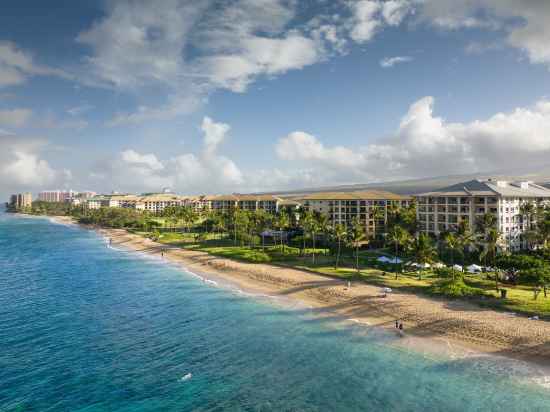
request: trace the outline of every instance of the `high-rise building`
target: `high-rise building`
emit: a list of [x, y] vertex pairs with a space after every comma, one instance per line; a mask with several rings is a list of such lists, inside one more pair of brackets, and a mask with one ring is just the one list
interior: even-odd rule
[[[50, 191], [43, 191], [39, 193], [38, 198], [39, 200], [47, 202], [69, 202], [77, 196], [79, 193], [72, 190], [65, 191], [57, 190]], [[88, 192], [91, 193], [93, 192]]]
[[27, 192], [28, 193], [13, 194], [10, 198], [9, 206], [14, 209], [19, 210], [27, 208], [30, 208], [32, 205], [32, 194]]

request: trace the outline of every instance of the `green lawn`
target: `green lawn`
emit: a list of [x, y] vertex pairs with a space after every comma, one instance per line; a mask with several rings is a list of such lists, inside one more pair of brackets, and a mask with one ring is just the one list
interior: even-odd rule
[[[377, 251], [360, 251], [360, 272], [355, 269], [355, 260], [349, 251], [341, 256], [339, 269], [334, 268], [335, 257], [326, 249], [321, 248], [315, 249], [315, 264], [311, 257], [313, 249], [307, 248], [303, 256], [299, 247], [284, 246], [284, 254], [281, 245], [261, 247], [261, 243], [250, 249], [247, 245], [235, 244], [232, 238], [215, 234], [177, 233], [162, 233], [159, 242], [184, 248], [203, 251], [214, 255], [252, 263], [269, 263], [302, 269], [333, 277], [364, 282], [401, 291], [434, 296], [434, 286], [442, 279], [430, 271], [423, 271], [422, 276], [415, 272], [399, 273], [396, 279], [392, 266], [377, 267], [376, 259], [381, 253]], [[495, 289], [495, 282], [484, 274], [470, 275], [466, 274], [463, 279], [467, 289], [480, 295], [467, 298], [483, 306], [501, 310], [541, 316], [550, 319], [550, 297], [545, 299], [542, 293], [534, 301], [532, 288], [523, 286], [499, 285], [508, 291], [507, 299], [500, 299]], [[149, 234], [142, 232], [136, 232], [144, 236]]]

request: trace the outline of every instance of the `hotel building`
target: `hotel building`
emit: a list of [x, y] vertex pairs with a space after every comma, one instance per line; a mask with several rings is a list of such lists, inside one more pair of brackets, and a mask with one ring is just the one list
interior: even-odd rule
[[279, 207], [283, 199], [270, 195], [253, 195], [233, 194], [231, 195], [226, 195], [214, 196], [210, 198], [211, 209], [223, 213], [231, 213], [233, 210], [238, 209], [247, 211], [264, 210], [269, 213], [275, 214], [279, 211]]
[[[408, 206], [413, 198], [407, 196], [403, 196], [383, 191], [357, 191], [355, 192], [333, 192], [315, 193], [297, 198], [304, 210], [317, 212], [328, 217], [330, 223], [334, 226], [340, 224], [350, 227], [354, 218], [358, 218], [365, 227], [367, 233], [373, 234], [375, 230], [379, 233], [384, 230], [387, 222], [388, 210], [388, 206], [393, 205], [403, 207]], [[375, 222], [375, 212], [377, 209], [382, 210]]]
[[32, 194], [27, 192], [28, 193], [23, 193], [11, 195], [10, 199], [9, 206], [18, 210], [22, 209], [29, 208], [32, 206]]
[[[164, 194], [154, 194], [149, 196], [139, 197], [137, 201], [134, 203], [134, 207], [139, 210], [148, 211], [152, 213], [161, 213], [165, 208], [175, 206], [184, 206], [184, 198], [173, 194], [162, 193]], [[129, 205], [128, 207], [133, 207]]]
[[420, 231], [436, 235], [448, 231], [455, 231], [461, 222], [468, 222], [470, 229], [474, 232], [477, 221], [485, 214], [489, 213], [495, 216], [498, 229], [502, 236], [503, 244], [507, 249], [514, 250], [524, 249], [528, 246], [522, 236], [528, 228], [527, 223], [520, 212], [520, 207], [524, 204], [530, 202], [537, 205], [550, 203], [550, 190], [546, 188], [528, 181], [513, 182], [490, 180], [473, 180], [457, 184], [431, 192], [416, 195], [417, 203], [417, 217]]
[[71, 190], [68, 191], [54, 190], [52, 191], [44, 191], [40, 192], [38, 196], [38, 200], [46, 202], [65, 202], [72, 201], [79, 193]]

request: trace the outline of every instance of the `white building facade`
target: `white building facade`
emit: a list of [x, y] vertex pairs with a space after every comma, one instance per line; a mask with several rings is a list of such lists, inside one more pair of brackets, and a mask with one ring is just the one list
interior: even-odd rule
[[550, 190], [544, 187], [528, 181], [518, 182], [510, 182], [488, 179], [490, 180], [474, 180], [457, 184], [431, 192], [415, 195], [417, 202], [417, 218], [420, 231], [437, 236], [442, 233], [456, 231], [461, 222], [467, 222], [471, 230], [475, 232], [477, 222], [487, 213], [495, 215], [496, 227], [501, 234], [502, 245], [507, 249], [514, 251], [526, 248], [527, 243], [522, 235], [528, 230], [528, 223], [520, 211], [523, 204], [532, 202], [535, 206], [550, 204]]

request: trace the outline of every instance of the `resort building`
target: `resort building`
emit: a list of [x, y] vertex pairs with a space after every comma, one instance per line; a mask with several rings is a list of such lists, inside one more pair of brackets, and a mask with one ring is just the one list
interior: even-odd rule
[[284, 199], [271, 195], [255, 195], [233, 194], [231, 195], [225, 195], [215, 196], [210, 199], [211, 209], [223, 213], [231, 213], [233, 210], [238, 209], [248, 211], [264, 210], [269, 213], [276, 214], [279, 210], [279, 206]]
[[487, 213], [493, 214], [496, 218], [497, 228], [502, 235], [503, 245], [506, 249], [515, 250], [527, 248], [526, 242], [522, 235], [529, 228], [526, 221], [520, 212], [521, 206], [526, 203], [537, 205], [550, 203], [550, 189], [541, 186], [529, 181], [513, 182], [490, 180], [473, 180], [457, 184], [427, 193], [423, 193], [415, 196], [417, 200], [417, 216], [420, 231], [436, 235], [449, 231], [455, 231], [461, 222], [468, 222], [470, 229], [474, 231], [478, 220]]
[[173, 206], [184, 206], [184, 198], [173, 194], [164, 193], [162, 194], [154, 194], [137, 198], [136, 202], [134, 203], [134, 207], [139, 210], [148, 211], [152, 213], [161, 213], [165, 208]]
[[141, 197], [134, 195], [111, 195], [109, 201], [109, 207], [113, 207], [115, 208], [119, 207], [124, 208], [131, 208], [135, 209], [138, 203], [141, 199]]
[[200, 196], [188, 197], [183, 200], [183, 204], [184, 206], [192, 208], [194, 212], [199, 213], [206, 211], [211, 210], [212, 206], [212, 200], [216, 196], [208, 196], [202, 195]]
[[46, 202], [71, 202], [79, 193], [72, 190], [65, 191], [57, 190], [51, 190], [49, 191], [44, 191], [40, 192], [38, 196], [38, 200]]
[[8, 207], [18, 210], [32, 207], [32, 194], [27, 192], [28, 193], [22, 193], [11, 195], [10, 200]]
[[110, 202], [111, 196], [107, 195], [101, 195], [97, 196], [87, 199], [85, 203], [85, 207], [92, 210], [99, 209], [103, 207], [110, 207]]
[[387, 223], [388, 209], [391, 205], [402, 207], [408, 206], [413, 198], [407, 196], [403, 196], [388, 192], [387, 191], [374, 191], [336, 192], [324, 192], [301, 196], [297, 199], [302, 205], [304, 211], [312, 211], [327, 216], [330, 223], [334, 226], [340, 224], [350, 227], [354, 218], [358, 218], [365, 227], [366, 232], [371, 234], [384, 232]]

